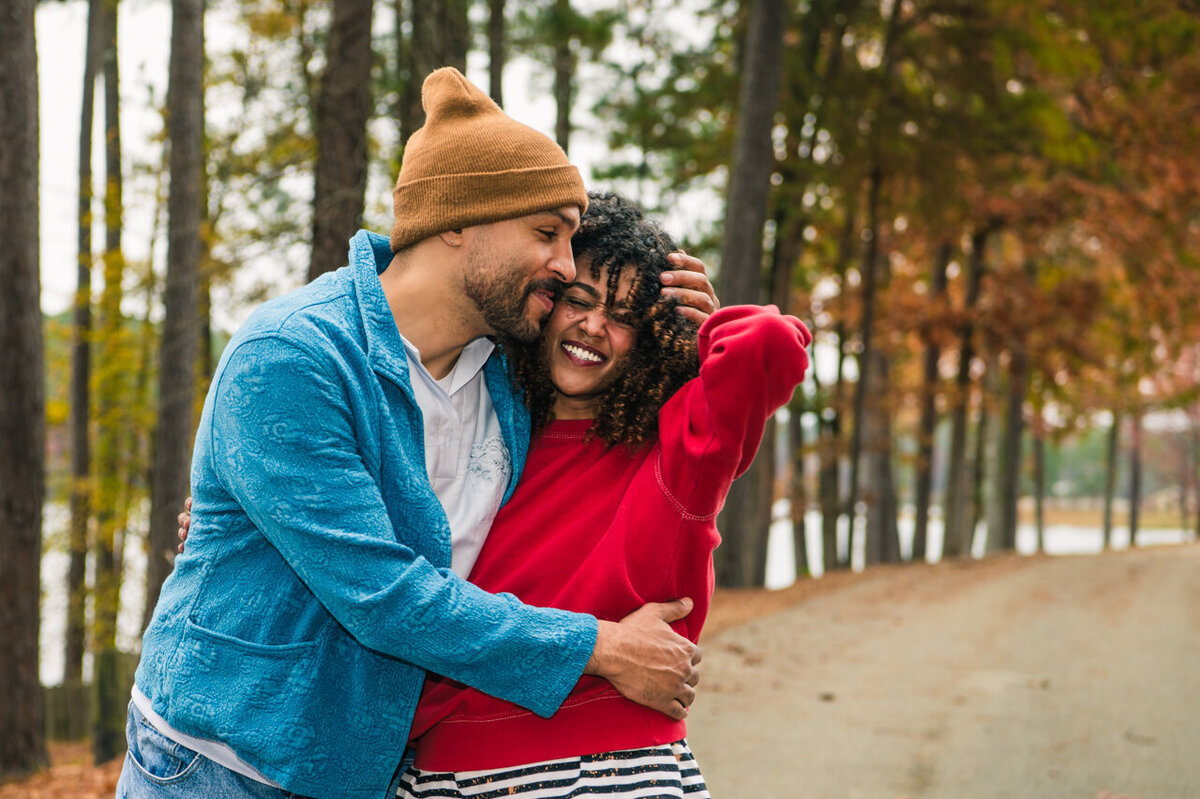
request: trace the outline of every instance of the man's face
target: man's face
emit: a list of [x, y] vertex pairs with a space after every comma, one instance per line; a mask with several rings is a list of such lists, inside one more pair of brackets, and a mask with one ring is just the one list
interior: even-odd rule
[[574, 205], [517, 218], [476, 227], [467, 256], [463, 288], [491, 332], [526, 342], [536, 340], [563, 283], [575, 279], [575, 269], [569, 241], [579, 225], [580, 210]]

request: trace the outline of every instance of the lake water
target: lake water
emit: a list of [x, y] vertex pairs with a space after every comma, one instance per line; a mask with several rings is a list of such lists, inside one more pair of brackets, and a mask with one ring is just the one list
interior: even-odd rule
[[[40, 646], [40, 674], [43, 684], [52, 685], [62, 681], [66, 622], [66, 580], [69, 561], [64, 542], [68, 516], [65, 505], [47, 505], [45, 525], [50, 545], [42, 560], [42, 592]], [[126, 542], [124, 554], [124, 574], [117, 637], [118, 647], [126, 651], [138, 651], [145, 597], [144, 586], [146, 555], [140, 540], [132, 539]], [[766, 586], [771, 589], [784, 589], [795, 582], [796, 576], [789, 503], [781, 499], [773, 508], [774, 519], [769, 537]], [[1102, 534], [1099, 528], [1058, 525], [1046, 527], [1045, 552], [1055, 555], [1099, 553], [1102, 549]], [[815, 576], [820, 576], [822, 563], [821, 518], [820, 512], [810, 511], [806, 514], [808, 563]], [[1193, 539], [1190, 533], [1181, 529], [1139, 530], [1137, 545], [1142, 546], [1183, 543]], [[935, 515], [929, 525], [927, 560], [934, 563], [940, 557], [943, 531], [941, 520]], [[1023, 554], [1036, 553], [1036, 529], [1031, 525], [1020, 525], [1017, 532], [1017, 550]], [[914, 522], [911, 514], [904, 514], [899, 521], [901, 551], [907, 558], [911, 550]], [[862, 569], [864, 519], [860, 517], [856, 522], [851, 564], [854, 569]], [[1113, 527], [1113, 549], [1123, 549], [1129, 546], [1129, 527]], [[839, 547], [844, 553], [849, 539], [847, 519], [842, 518], [839, 533]], [[973, 550], [977, 557], [983, 555], [984, 527], [977, 529]], [[85, 662], [85, 679], [90, 679], [90, 657]], [[145, 528], [146, 520], [139, 518], [133, 526]]]
[[[766, 587], [770, 589], [784, 589], [796, 581], [796, 573], [789, 501], [784, 499], [775, 502], [768, 544]], [[1044, 531], [1044, 551], [1051, 555], [1095, 554], [1103, 551], [1103, 534], [1101, 528], [1067, 525], [1048, 525]], [[823, 553], [821, 534], [822, 515], [817, 511], [806, 512], [806, 553], [810, 571], [817, 577], [822, 573]], [[1179, 544], [1195, 540], [1192, 533], [1182, 529], [1139, 529], [1137, 546]], [[933, 564], [941, 557], [944, 529], [941, 518], [935, 510], [928, 525], [926, 561]], [[1030, 556], [1038, 551], [1036, 526], [1022, 523], [1017, 529], [1016, 548], [1019, 553]], [[906, 559], [911, 556], [915, 520], [911, 513], [902, 513], [898, 523], [901, 552]], [[856, 520], [851, 565], [854, 570], [863, 569], [865, 518], [860, 515]], [[1114, 526], [1112, 532], [1112, 549], [1118, 550], [1130, 547], [1129, 526]], [[972, 549], [974, 557], [983, 557], [986, 540], [986, 526], [982, 521], [976, 529]], [[844, 555], [849, 537], [847, 516], [839, 520], [839, 551]]]
[[[44, 511], [44, 529], [49, 540], [41, 561], [41, 613], [39, 643], [40, 647], [40, 677], [43, 684], [52, 685], [61, 683], [64, 667], [67, 612], [67, 578], [70, 558], [66, 550], [66, 532], [69, 522], [69, 512], [65, 504], [47, 505]], [[124, 651], [139, 651], [145, 592], [146, 554], [141, 539], [130, 538], [124, 548], [123, 578], [117, 628], [117, 646]], [[84, 672], [85, 682], [91, 678], [91, 657], [85, 655]], [[149, 519], [137, 518], [130, 527], [145, 529]], [[91, 582], [93, 562], [89, 557], [88, 569]]]

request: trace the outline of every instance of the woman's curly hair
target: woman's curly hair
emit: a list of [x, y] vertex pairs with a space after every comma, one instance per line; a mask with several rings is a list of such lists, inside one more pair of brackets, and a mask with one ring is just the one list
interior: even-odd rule
[[[588, 259], [593, 279], [599, 280], [604, 268], [608, 268], [606, 305], [613, 306], [621, 274], [631, 270], [633, 279], [627, 299], [629, 316], [635, 320], [635, 338], [620, 373], [600, 399], [590, 435], [611, 445], [622, 444], [636, 450], [656, 437], [659, 409], [680, 387], [699, 373], [695, 323], [673, 309], [679, 302], [661, 298], [660, 273], [674, 268], [666, 256], [676, 248], [667, 233], [626, 199], [612, 192], [588, 192], [589, 204], [571, 244], [576, 260]], [[535, 435], [551, 420], [554, 395], [542, 341], [526, 345], [506, 343], [515, 377], [524, 391]]]

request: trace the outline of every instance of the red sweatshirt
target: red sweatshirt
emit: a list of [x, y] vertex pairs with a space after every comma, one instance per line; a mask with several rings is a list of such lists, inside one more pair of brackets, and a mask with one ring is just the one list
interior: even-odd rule
[[[796, 318], [782, 315], [773, 307], [736, 306], [716, 311], [699, 333], [700, 373], [665, 404], [660, 413], [658, 440], [637, 452], [583, 439], [591, 421], [555, 421], [533, 442], [518, 489], [498, 514], [469, 579], [487, 591], [513, 593], [526, 603], [590, 613], [603, 620], [617, 621], [644, 604], [691, 597], [696, 607], [674, 629], [696, 642], [706, 617], [713, 586], [712, 552], [720, 540], [714, 521], [733, 479], [748, 468], [758, 448], [767, 417], [788, 400], [806, 372], [811, 334]], [[547, 718], [444, 678], [429, 677], [412, 726], [417, 768], [434, 771], [459, 771], [506, 767], [556, 758], [657, 745], [685, 738], [685, 724], [623, 698], [605, 679], [584, 675], [555, 716]]]

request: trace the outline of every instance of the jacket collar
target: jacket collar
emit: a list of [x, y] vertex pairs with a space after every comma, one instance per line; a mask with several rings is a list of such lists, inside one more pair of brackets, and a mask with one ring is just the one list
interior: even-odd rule
[[389, 267], [393, 256], [388, 237], [361, 229], [350, 241], [349, 259], [357, 302], [363, 324], [369, 363], [374, 371], [394, 382], [408, 388], [410, 379], [405, 348], [378, 276]]
[[523, 393], [515, 384], [511, 378], [506, 357], [502, 347], [497, 347], [484, 366], [484, 376], [503, 435], [509, 446], [512, 468], [509, 482], [502, 502], [507, 502], [515, 489], [525, 464], [531, 432], [531, 423], [529, 413], [524, 403]]

